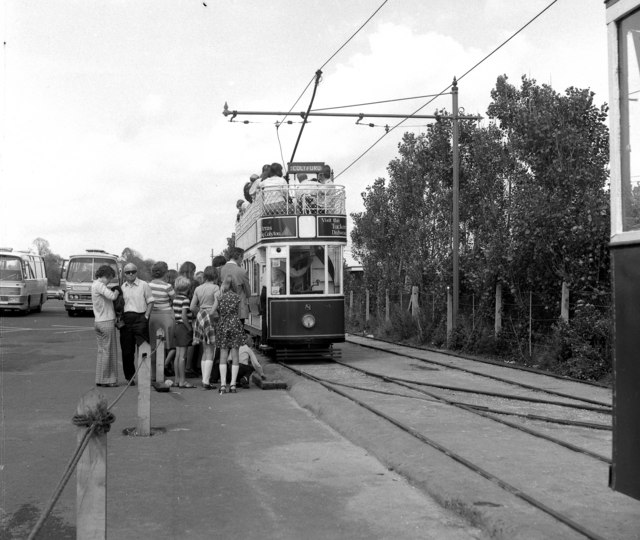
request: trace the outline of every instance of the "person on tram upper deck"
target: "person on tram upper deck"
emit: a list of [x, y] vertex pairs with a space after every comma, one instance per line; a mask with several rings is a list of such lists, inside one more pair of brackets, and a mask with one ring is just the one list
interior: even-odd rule
[[283, 171], [282, 166], [278, 163], [273, 163], [270, 168], [270, 176], [260, 182], [259, 186], [263, 191], [263, 195], [264, 207], [267, 214], [285, 213], [289, 195], [288, 184], [283, 177]]
[[331, 165], [325, 164], [323, 168], [323, 171], [318, 175], [318, 179], [319, 183], [324, 184], [333, 184], [333, 173], [330, 166]]
[[241, 199], [238, 199], [236, 205], [238, 212], [236, 221], [239, 222], [241, 217], [246, 211], [249, 207], [249, 203], [248, 202]]
[[262, 171], [257, 180], [252, 183], [249, 193], [253, 201], [255, 201], [257, 192], [259, 187], [262, 180], [264, 180], [270, 176], [271, 168], [271, 164], [266, 164], [262, 166]]
[[[318, 186], [320, 185], [318, 181], [315, 177], [308, 177], [306, 174], [302, 173], [297, 175], [300, 182], [300, 186], [298, 190], [300, 209], [302, 213], [312, 213], [316, 208], [317, 204]], [[305, 188], [301, 186], [307, 186]]]
[[253, 203], [253, 193], [255, 193], [255, 188], [252, 194], [252, 189], [255, 184], [260, 181], [260, 176], [256, 174], [252, 174], [249, 181], [244, 185], [243, 192], [245, 198], [248, 203]]

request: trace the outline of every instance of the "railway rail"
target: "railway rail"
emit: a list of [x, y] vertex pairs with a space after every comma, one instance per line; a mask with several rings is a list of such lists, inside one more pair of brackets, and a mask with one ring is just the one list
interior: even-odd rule
[[[279, 364], [294, 373], [317, 383], [366, 409], [497, 485], [506, 491], [556, 519], [584, 537], [592, 539], [604, 538], [571, 517], [570, 513], [558, 509], [544, 501], [544, 496], [530, 489], [521, 489], [502, 472], [491, 472], [491, 466], [484, 463], [482, 458], [468, 455], [469, 448], [458, 448], [432, 435], [426, 427], [421, 428], [409, 425], [400, 411], [411, 410], [414, 418], [434, 414], [432, 409], [437, 406], [440, 415], [452, 409], [475, 416], [533, 438], [543, 441], [606, 465], [612, 462], [603, 446], [610, 445], [611, 406], [603, 396], [598, 399], [584, 395], [573, 394], [540, 384], [523, 383], [498, 374], [489, 374], [465, 367], [369, 344], [368, 348], [400, 358], [418, 360], [436, 368], [422, 371], [422, 376], [409, 379], [398, 375], [396, 371], [408, 368], [406, 364], [388, 362], [389, 369], [370, 369], [366, 361], [352, 362], [348, 359], [329, 363], [309, 363], [302, 365]], [[441, 384], [425, 379], [434, 377], [435, 370], [439, 379], [450, 377], [464, 380], [463, 385]], [[497, 386], [498, 390], [486, 390], [481, 384]], [[561, 399], [545, 399], [546, 395]]]

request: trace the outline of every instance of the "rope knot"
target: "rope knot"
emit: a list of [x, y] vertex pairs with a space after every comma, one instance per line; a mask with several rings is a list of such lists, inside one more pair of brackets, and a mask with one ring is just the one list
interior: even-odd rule
[[73, 424], [79, 427], [91, 427], [95, 426], [95, 434], [109, 433], [111, 425], [115, 420], [115, 415], [108, 410], [106, 402], [99, 402], [94, 409], [90, 409], [86, 414], [75, 414], [72, 419]]

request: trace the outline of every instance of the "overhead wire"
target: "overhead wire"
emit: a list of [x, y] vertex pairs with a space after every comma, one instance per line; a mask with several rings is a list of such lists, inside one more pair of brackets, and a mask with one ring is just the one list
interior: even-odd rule
[[338, 106], [312, 109], [313, 112], [317, 112], [333, 110], [362, 106], [366, 106], [380, 104], [389, 103], [408, 100], [419, 99], [430, 97], [439, 97], [442, 95], [446, 95], [449, 93], [443, 92], [439, 94], [429, 94], [425, 95], [408, 97], [391, 99], [385, 100], [355, 104]]
[[[336, 179], [347, 171], [361, 159], [383, 139], [390, 133], [410, 118], [415, 115], [431, 103], [438, 97], [442, 95], [452, 87], [453, 82], [444, 88], [440, 93], [436, 94], [427, 102], [403, 119], [397, 123], [382, 135], [344, 169], [335, 175], [334, 179]], [[469, 74], [504, 46], [553, 6], [559, 0], [552, 0], [549, 4], [517, 30], [508, 38], [501, 43], [460, 76], [457, 80], [461, 80]]]
[[[384, 0], [378, 7], [355, 32], [322, 64], [318, 71], [322, 71], [327, 64], [358, 34], [384, 6], [389, 0]], [[282, 147], [279, 135], [279, 128], [306, 92], [309, 87], [314, 81], [316, 77], [315, 73], [314, 75], [307, 84], [304, 89], [294, 103], [280, 122], [276, 123], [276, 130], [281, 156], [283, 155]], [[283, 166], [284, 164], [284, 158], [283, 160]]]

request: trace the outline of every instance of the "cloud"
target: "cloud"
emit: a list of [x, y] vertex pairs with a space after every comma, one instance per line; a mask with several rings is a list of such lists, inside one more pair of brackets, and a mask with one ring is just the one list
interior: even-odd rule
[[[102, 46], [102, 17], [94, 18], [83, 36], [75, 41], [58, 39], [53, 53], [38, 47], [30, 25], [22, 26], [24, 36], [35, 39], [29, 51], [9, 54], [3, 179], [2, 194], [3, 236], [21, 248], [39, 235], [49, 240], [53, 250], [65, 254], [89, 247], [118, 251], [128, 246], [173, 265], [189, 258], [202, 268], [212, 251], [222, 251], [235, 224], [235, 201], [242, 196], [242, 184], [265, 163], [290, 160], [301, 123], [274, 128], [275, 117], [239, 117], [232, 124], [220, 114], [226, 98], [231, 107], [268, 110], [288, 109], [307, 83], [295, 77], [309, 67], [309, 58], [327, 58], [313, 47], [292, 48], [294, 37], [280, 38], [267, 27], [263, 36], [259, 8], [252, 9], [253, 34], [226, 27], [216, 30], [200, 11], [179, 10], [167, 2], [164, 9], [141, 13], [153, 19], [148, 26], [137, 27], [139, 14], [104, 5], [110, 37]], [[455, 7], [439, 10], [426, 3], [416, 3], [416, 12], [389, 6], [327, 66], [313, 107], [317, 108], [441, 92], [539, 9], [543, 2], [528, 3], [526, 15], [516, 3], [492, 0], [469, 7], [468, 18], [461, 22]], [[497, 76], [506, 72], [515, 85], [524, 73], [561, 90], [570, 84], [606, 90], [606, 29], [590, 37], [594, 25], [584, 23], [587, 10], [574, 0], [567, 0], [460, 81], [460, 104], [467, 112], [484, 114]], [[405, 130], [424, 131], [427, 121], [409, 121], [376, 143], [394, 119], [369, 119], [376, 127], [356, 125], [356, 119], [313, 118], [306, 127], [295, 160], [327, 161], [338, 174], [374, 143], [373, 149], [339, 178], [347, 187], [349, 213], [362, 209], [361, 192], [385, 171]], [[425, 99], [354, 108], [353, 112], [411, 112], [429, 101]], [[340, 20], [333, 20], [323, 4], [323, 22], [337, 25], [330, 48], [347, 34], [355, 7], [345, 6]], [[46, 38], [54, 38], [78, 22], [60, 13]], [[451, 109], [451, 97], [447, 94], [426, 105], [421, 113], [431, 114], [437, 108]], [[26, 221], [20, 203], [27, 192], [39, 200]], [[175, 39], [167, 42], [153, 25], [164, 20]], [[309, 89], [294, 110], [305, 110], [311, 96]], [[38, 11], [41, 28], [46, 28], [48, 17]], [[329, 47], [325, 31], [318, 43]], [[263, 60], [261, 51], [274, 53]], [[127, 32], [115, 32], [125, 23]], [[288, 119], [300, 123], [299, 115]]]

